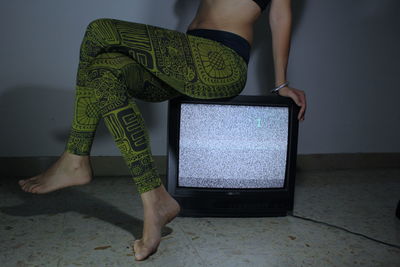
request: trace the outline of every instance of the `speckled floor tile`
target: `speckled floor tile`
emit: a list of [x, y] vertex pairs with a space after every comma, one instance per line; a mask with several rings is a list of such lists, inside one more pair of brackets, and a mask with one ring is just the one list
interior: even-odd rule
[[[163, 239], [157, 253], [144, 262], [135, 262], [131, 246], [134, 239], [141, 236], [143, 224], [142, 218], [143, 208], [135, 187], [129, 177], [97, 177], [88, 185], [65, 189], [45, 195], [33, 195], [22, 192], [14, 179], [3, 179], [0, 185], [0, 267], [27, 266], [97, 266], [164, 266], [178, 267], [183, 266], [277, 266], [370, 266], [395, 267], [400, 266], [400, 249], [382, 244], [328, 225], [290, 216], [258, 218], [197, 218], [179, 217], [163, 229]], [[400, 220], [394, 216], [395, 207], [400, 197], [400, 170], [381, 170], [319, 171], [299, 173], [297, 177], [294, 214], [341, 227], [391, 244], [400, 245]]]
[[[178, 226], [173, 222], [163, 229], [163, 241], [159, 247], [157, 253], [144, 262], [135, 262], [132, 250], [133, 241], [141, 236], [143, 227], [143, 210], [139, 196], [129, 177], [101, 178], [94, 179], [91, 185], [95, 190], [87, 186], [70, 188], [44, 195], [33, 195], [21, 192], [14, 181], [7, 181], [6, 185], [0, 187], [0, 193], [7, 192], [8, 196], [0, 199], [0, 223], [1, 231], [0, 258], [1, 266], [32, 266], [36, 265], [45, 266], [133, 266], [140, 264], [146, 266], [195, 266], [201, 266], [202, 262]], [[42, 262], [35, 262], [36, 256], [43, 256]], [[23, 245], [32, 250], [22, 250]], [[47, 222], [42, 218], [51, 218]], [[37, 221], [42, 222], [38, 226]]]
[[18, 217], [2, 214], [1, 215], [0, 242], [0, 266], [6, 266], [57, 266], [58, 262], [63, 251], [63, 242], [60, 237], [63, 227], [64, 215], [46, 215], [23, 217]]
[[366, 234], [371, 237], [387, 242], [400, 244], [400, 227], [399, 220], [394, 216], [397, 204], [400, 199], [400, 170], [392, 169], [382, 170], [363, 170], [345, 171], [347, 170], [325, 172], [319, 171], [301, 173], [297, 178], [295, 200], [294, 214], [315, 219], [337, 225], [358, 233]]
[[366, 266], [396, 266], [400, 256], [400, 251], [367, 241], [360, 237], [354, 237], [342, 231], [318, 224], [291, 217], [284, 217], [280, 218], [233, 218], [229, 219], [217, 218], [206, 218], [198, 219], [188, 218], [179, 222], [187, 235], [192, 236], [194, 245], [202, 258], [206, 259], [207, 266], [355, 266], [359, 265]]

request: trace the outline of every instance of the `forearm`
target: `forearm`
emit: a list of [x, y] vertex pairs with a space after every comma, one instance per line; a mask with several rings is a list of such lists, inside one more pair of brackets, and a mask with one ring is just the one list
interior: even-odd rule
[[272, 36], [272, 45], [274, 65], [275, 75], [275, 86], [279, 85], [286, 81], [286, 73], [289, 55], [290, 47], [291, 30], [292, 18], [291, 14], [290, 1], [282, 0], [274, 0], [271, 5], [269, 18]]

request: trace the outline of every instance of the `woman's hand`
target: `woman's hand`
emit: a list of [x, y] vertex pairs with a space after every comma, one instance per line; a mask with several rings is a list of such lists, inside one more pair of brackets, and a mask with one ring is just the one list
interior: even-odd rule
[[306, 105], [306, 100], [305, 93], [304, 91], [286, 86], [280, 89], [279, 88], [278, 94], [282, 96], [289, 97], [301, 108], [298, 115], [298, 119], [301, 121], [304, 121], [305, 117]]

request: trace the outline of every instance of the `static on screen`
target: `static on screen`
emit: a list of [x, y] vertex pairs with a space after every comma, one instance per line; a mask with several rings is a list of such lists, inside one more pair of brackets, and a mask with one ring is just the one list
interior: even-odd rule
[[181, 111], [179, 147], [178, 186], [183, 187], [216, 188], [236, 188], [240, 189], [251, 188], [280, 188], [284, 187], [288, 141], [288, 129], [289, 111], [287, 107], [256, 106], [216, 104], [183, 104], [181, 106]]

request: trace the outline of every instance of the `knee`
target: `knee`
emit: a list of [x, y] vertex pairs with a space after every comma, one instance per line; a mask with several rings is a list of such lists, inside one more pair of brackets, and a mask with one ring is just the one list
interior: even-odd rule
[[86, 31], [90, 31], [94, 29], [98, 29], [99, 27], [103, 27], [104, 25], [109, 24], [113, 22], [113, 19], [107, 18], [100, 18], [92, 21], [87, 25]]
[[89, 81], [87, 86], [92, 88], [94, 91], [94, 97], [100, 100], [106, 104], [119, 103], [122, 101], [126, 100], [126, 95], [127, 91], [126, 86], [120, 76], [111, 70], [98, 70], [94, 69], [88, 74], [91, 76], [91, 80]]

